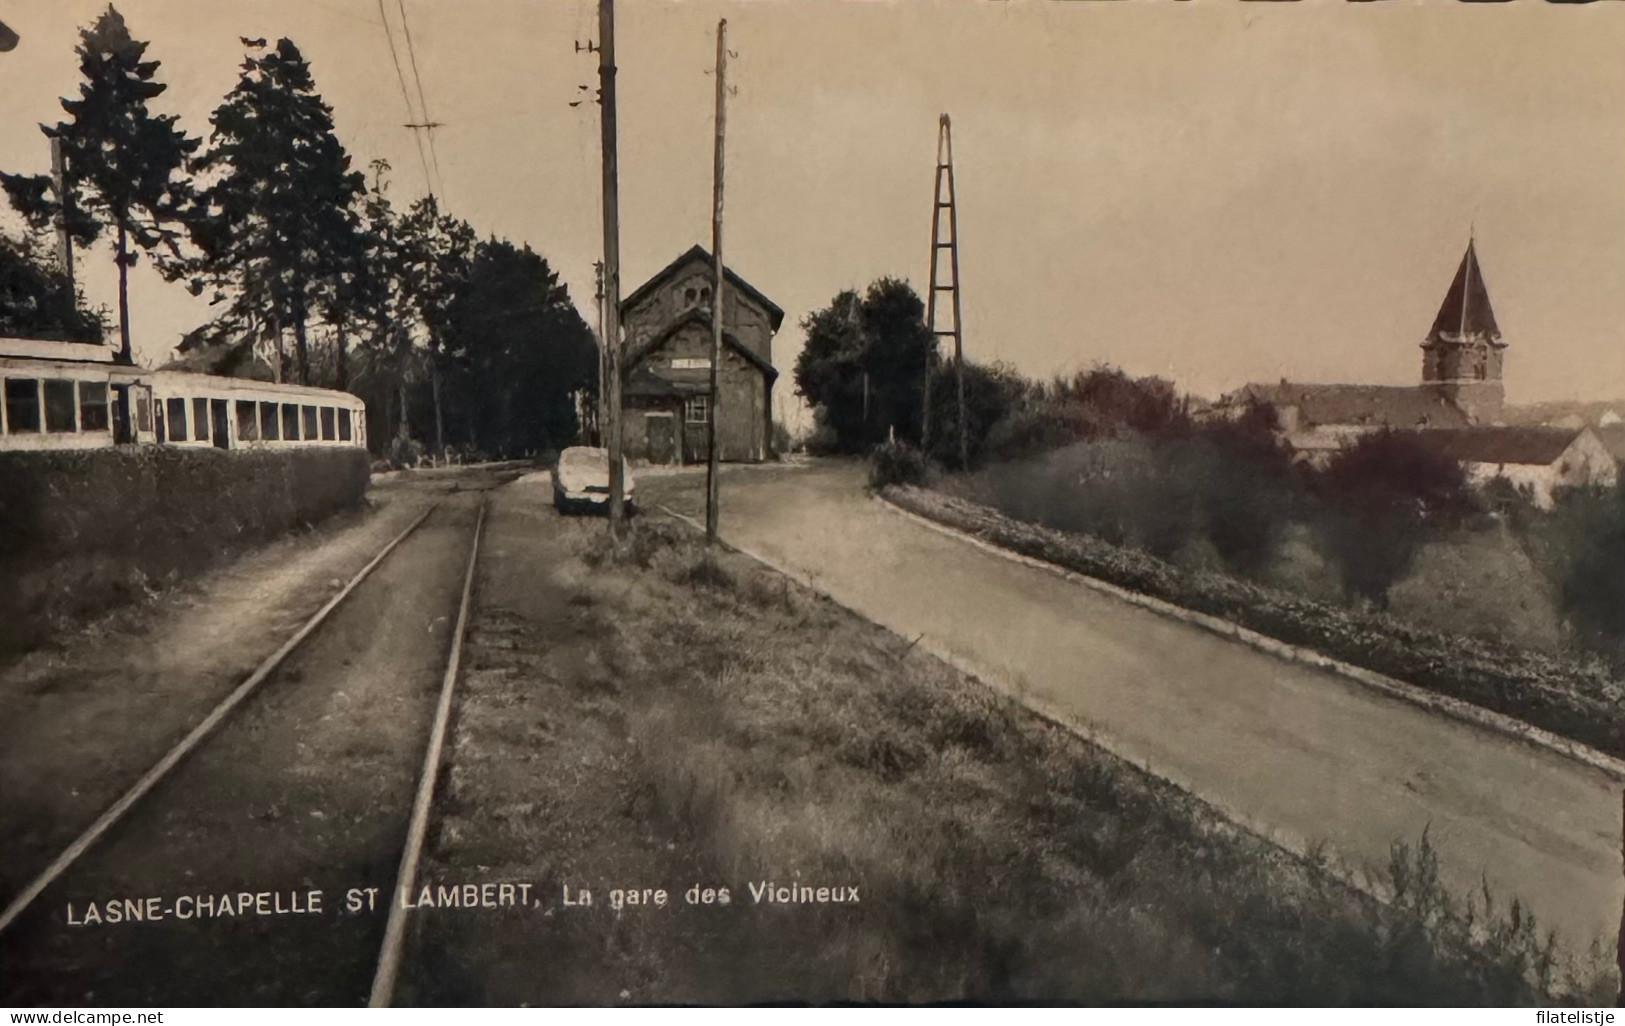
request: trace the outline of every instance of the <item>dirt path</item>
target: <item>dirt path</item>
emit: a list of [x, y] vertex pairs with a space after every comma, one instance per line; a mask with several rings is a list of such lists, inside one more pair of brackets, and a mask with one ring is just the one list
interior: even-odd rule
[[[1515, 893], [1575, 945], [1617, 931], [1621, 903], [1619, 786], [1597, 770], [1370, 692], [1338, 677], [1282, 661], [991, 553], [899, 516], [864, 495], [860, 466], [841, 463], [800, 472], [741, 474], [726, 479], [722, 528], [725, 538], [796, 572], [841, 602], [1011, 691], [1064, 714], [1097, 733], [1110, 749], [1181, 784], [1239, 819], [1296, 847], [1322, 841], [1354, 865], [1385, 865], [1392, 842], [1416, 840], [1426, 828], [1439, 849], [1446, 882], [1466, 893], [1487, 879], [1503, 900]], [[639, 486], [647, 503], [663, 498], [694, 508], [693, 482], [675, 478]]]

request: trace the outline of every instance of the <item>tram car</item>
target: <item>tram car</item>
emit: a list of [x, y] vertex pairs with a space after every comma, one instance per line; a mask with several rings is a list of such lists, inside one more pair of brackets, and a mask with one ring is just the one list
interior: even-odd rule
[[332, 390], [177, 371], [151, 370], [115, 363], [110, 347], [80, 343], [0, 339], [0, 451], [98, 448], [126, 444], [143, 444], [240, 449], [295, 446], [366, 447], [366, 422], [364, 402], [350, 394]]

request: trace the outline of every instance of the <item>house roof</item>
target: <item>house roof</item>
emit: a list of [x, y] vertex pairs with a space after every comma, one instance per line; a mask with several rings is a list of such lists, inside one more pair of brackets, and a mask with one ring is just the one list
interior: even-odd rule
[[1594, 432], [1617, 461], [1625, 461], [1625, 424], [1611, 424], [1596, 428]]
[[1427, 448], [1441, 455], [1466, 463], [1511, 464], [1546, 466], [1556, 461], [1586, 430], [1540, 427], [1480, 427], [1464, 430], [1431, 430], [1411, 432], [1409, 436]]
[[[624, 372], [629, 383], [633, 378], [634, 372], [640, 370], [642, 362], [679, 331], [688, 326], [698, 324], [710, 330], [712, 321], [708, 311], [696, 308], [686, 312], [629, 354]], [[723, 341], [738, 352], [763, 373], [770, 388], [778, 376], [778, 370], [768, 361], [742, 342], [730, 332], [723, 330]]]
[[1309, 426], [1334, 424], [1385, 427], [1397, 429], [1467, 427], [1472, 421], [1461, 408], [1437, 392], [1424, 387], [1341, 384], [1306, 384], [1282, 382], [1278, 384], [1249, 384], [1234, 395], [1240, 400], [1255, 399], [1281, 408], [1297, 406], [1302, 423]]
[[[696, 244], [646, 281], [631, 293], [622, 299], [621, 308], [623, 314], [643, 300], [658, 286], [673, 276], [685, 264], [697, 258], [709, 265], [713, 260], [709, 251], [702, 246]], [[724, 266], [724, 277], [727, 284], [743, 293], [764, 309], [770, 317], [771, 330], [776, 332], [782, 323], [784, 311], [731, 269]]]
[[1427, 338], [1428, 343], [1479, 340], [1500, 344], [1501, 335], [1493, 313], [1482, 273], [1479, 267], [1474, 241], [1470, 241]]

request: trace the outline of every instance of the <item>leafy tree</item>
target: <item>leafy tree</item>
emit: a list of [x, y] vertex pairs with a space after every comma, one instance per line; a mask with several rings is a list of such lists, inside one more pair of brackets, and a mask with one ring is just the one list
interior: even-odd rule
[[866, 411], [863, 393], [863, 373], [859, 361], [866, 342], [861, 325], [861, 299], [855, 291], [847, 290], [836, 295], [828, 307], [810, 312], [800, 322], [806, 340], [794, 368], [795, 390], [813, 406], [821, 429], [833, 434], [837, 447], [845, 451], [855, 451], [864, 432]]
[[545, 259], [527, 247], [520, 248], [504, 240], [491, 239], [477, 244], [466, 280], [459, 284], [445, 312], [444, 337], [452, 399], [447, 405], [448, 417], [472, 446], [494, 453], [513, 455], [564, 447], [577, 437], [576, 395], [595, 386], [598, 358], [594, 335], [571, 301], [567, 289]]
[[916, 445], [919, 440], [925, 374], [935, 352], [934, 340], [924, 323], [924, 304], [905, 281], [884, 277], [871, 284], [861, 298], [852, 290], [838, 294], [829, 307], [811, 313], [801, 321], [807, 339], [794, 371], [798, 393], [815, 406], [821, 425], [833, 434], [836, 449], [847, 452], [864, 451], [893, 435]]
[[1422, 543], [1430, 532], [1458, 525], [1475, 510], [1462, 465], [1397, 432], [1384, 431], [1366, 436], [1337, 454], [1319, 478], [1319, 493], [1326, 513], [1322, 526], [1347, 594], [1369, 600], [1381, 608], [1386, 607], [1388, 590], [1409, 570]]
[[204, 253], [196, 289], [207, 279], [268, 302], [276, 330], [285, 322], [293, 328], [299, 381], [310, 384], [309, 320], [325, 289], [355, 270], [361, 226], [358, 205], [365, 191], [365, 176], [351, 169], [350, 159], [334, 132], [331, 109], [317, 93], [309, 65], [291, 39], [283, 38], [267, 51], [260, 41], [244, 41], [250, 50], [236, 85], [210, 118], [214, 128], [208, 149], [192, 167], [206, 184], [202, 193], [208, 215], [195, 221], [194, 237]]
[[160, 63], [143, 59], [148, 44], [132, 38], [121, 15], [111, 5], [92, 26], [82, 30], [78, 48], [82, 80], [78, 99], [63, 99], [62, 106], [71, 119], [42, 129], [48, 137], [59, 139], [66, 169], [65, 196], [54, 196], [49, 175], [0, 174], [0, 179], [12, 204], [36, 229], [63, 223], [75, 243], [89, 246], [109, 227], [115, 232], [115, 258], [119, 274], [120, 359], [133, 363], [128, 297], [128, 270], [136, 261], [139, 250], [152, 251], [162, 246], [173, 262], [159, 268], [172, 275], [181, 255], [178, 223], [189, 215], [193, 201], [191, 185], [182, 172], [188, 158], [200, 144], [176, 127], [176, 116], [152, 114], [146, 105], [167, 88], [155, 79]]
[[82, 294], [74, 288], [56, 261], [45, 253], [36, 236], [0, 234], [0, 336], [99, 342], [106, 336], [106, 316], [100, 311], [87, 309]]
[[[975, 465], [988, 455], [989, 441], [996, 425], [1010, 417], [1027, 400], [1032, 385], [1008, 365], [997, 363], [985, 365], [967, 361], [964, 368], [967, 446], [971, 463]], [[935, 368], [931, 390], [931, 422], [933, 426], [928, 455], [943, 466], [956, 467], [959, 462], [957, 373], [951, 362], [943, 362]]]
[[1068, 381], [1056, 383], [1056, 392], [1074, 436], [1084, 438], [1119, 435], [1129, 432], [1148, 434], [1179, 433], [1188, 427], [1181, 399], [1172, 383], [1157, 377], [1136, 378], [1116, 367], [1098, 365]]

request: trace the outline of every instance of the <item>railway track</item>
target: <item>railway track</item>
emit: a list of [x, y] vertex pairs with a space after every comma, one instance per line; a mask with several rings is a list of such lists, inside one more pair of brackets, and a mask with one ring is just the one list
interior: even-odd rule
[[389, 1004], [407, 923], [397, 894], [410, 891], [431, 821], [436, 783], [459, 671], [487, 503], [475, 491], [435, 503], [399, 533], [0, 910], [0, 1004]]

